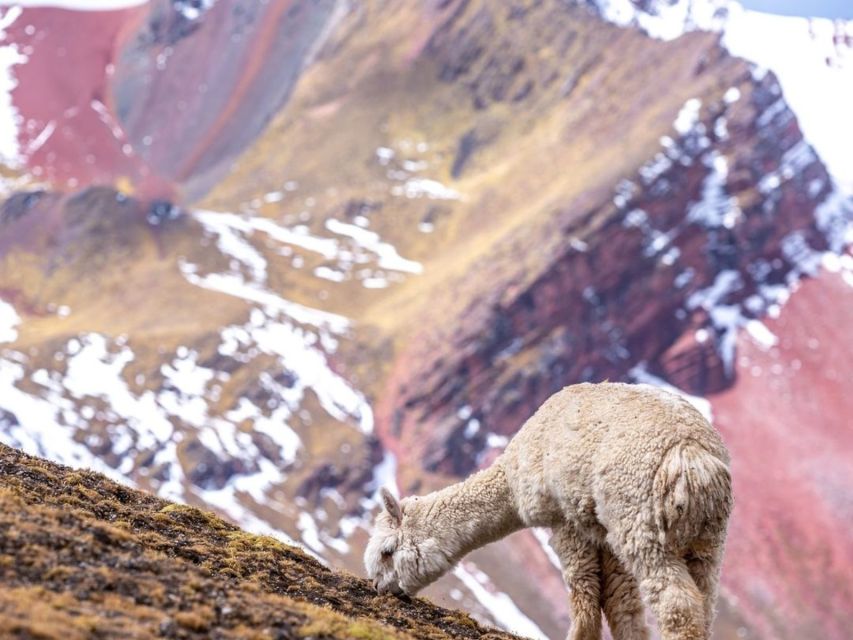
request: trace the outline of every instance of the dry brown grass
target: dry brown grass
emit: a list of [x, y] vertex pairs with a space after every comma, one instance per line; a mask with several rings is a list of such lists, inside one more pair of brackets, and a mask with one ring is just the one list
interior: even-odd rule
[[441, 609], [422, 599], [404, 600], [375, 594], [363, 580], [325, 567], [301, 551], [268, 537], [248, 534], [208, 512], [160, 500], [154, 496], [118, 485], [95, 473], [74, 470], [34, 458], [0, 444], [0, 635], [4, 638], [34, 638], [72, 640], [87, 638], [428, 638], [509, 638], [513, 636], [484, 629], [464, 614]]

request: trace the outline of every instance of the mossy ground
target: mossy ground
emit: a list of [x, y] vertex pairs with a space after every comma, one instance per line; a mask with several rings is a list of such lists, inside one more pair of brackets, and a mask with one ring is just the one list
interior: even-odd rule
[[115, 483], [98, 474], [66, 468], [0, 445], [0, 638], [96, 638], [509, 638], [513, 636], [483, 628], [464, 614], [441, 609], [422, 599], [403, 600], [375, 594], [364, 580], [325, 567], [301, 551], [273, 539], [249, 534], [205, 511], [168, 502]]

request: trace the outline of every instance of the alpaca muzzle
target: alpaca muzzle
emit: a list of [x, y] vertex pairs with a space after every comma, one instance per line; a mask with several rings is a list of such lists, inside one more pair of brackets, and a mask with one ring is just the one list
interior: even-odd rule
[[403, 589], [396, 583], [392, 581], [383, 583], [378, 577], [373, 580], [373, 587], [379, 595], [388, 595], [403, 596], [405, 593]]

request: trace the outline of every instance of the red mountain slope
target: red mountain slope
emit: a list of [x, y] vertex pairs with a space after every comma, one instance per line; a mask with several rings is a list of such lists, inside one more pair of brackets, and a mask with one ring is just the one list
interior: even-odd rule
[[853, 541], [848, 531], [853, 511], [849, 458], [853, 447], [853, 435], [849, 428], [849, 416], [853, 414], [853, 397], [848, 391], [853, 344], [850, 330], [834, 316], [847, 317], [853, 310], [850, 286], [839, 274], [825, 273], [818, 278], [804, 282], [776, 318], [764, 321], [777, 343], [769, 347], [742, 333], [738, 341], [738, 379], [733, 388], [711, 398], [715, 424], [721, 429], [735, 461], [734, 486], [737, 504], [728, 543], [727, 587], [743, 605], [753, 610], [752, 620], [763, 620], [758, 629], [762, 637], [845, 637], [849, 628], [851, 611], [850, 570], [853, 565]]

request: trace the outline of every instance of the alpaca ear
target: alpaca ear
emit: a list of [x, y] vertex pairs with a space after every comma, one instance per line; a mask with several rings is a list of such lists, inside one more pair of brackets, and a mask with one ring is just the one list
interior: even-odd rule
[[385, 509], [397, 524], [400, 525], [402, 521], [402, 511], [399, 503], [395, 497], [390, 492], [387, 488], [383, 487], [380, 491], [383, 503]]

